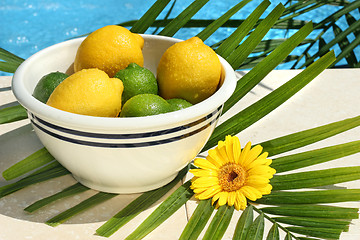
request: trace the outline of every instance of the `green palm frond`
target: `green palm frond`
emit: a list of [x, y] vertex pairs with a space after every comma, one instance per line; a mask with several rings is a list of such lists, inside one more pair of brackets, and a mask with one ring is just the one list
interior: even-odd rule
[[[293, 4], [278, 5], [265, 18], [259, 19], [268, 7], [270, 2], [265, 0], [245, 19], [231, 19], [232, 16], [246, 6], [252, 0], [242, 0], [218, 19], [191, 19], [209, 0], [196, 0], [176, 17], [171, 19], [156, 19], [171, 0], [157, 0], [151, 8], [139, 20], [120, 24], [124, 26], [132, 26], [131, 31], [144, 34], [153, 27], [161, 29], [159, 35], [174, 36], [180, 29], [192, 27], [203, 28], [198, 35], [203, 40], [210, 38], [217, 30], [227, 27], [234, 28], [234, 32], [227, 38], [212, 45], [215, 51], [230, 62], [234, 69], [252, 68], [238, 82], [234, 95], [224, 104], [224, 113], [239, 101], [270, 72], [281, 63], [295, 61], [294, 68], [302, 61], [303, 71], [283, 85], [247, 108], [235, 114], [216, 128], [203, 150], [207, 150], [213, 147], [227, 135], [237, 134], [261, 119], [286, 101], [303, 88], [325, 69], [344, 58], [351, 67], [360, 67], [354, 50], [360, 43], [358, 38], [350, 42], [348, 35], [360, 36], [359, 23], [350, 12], [360, 7], [360, 1], [349, 2], [340, 0], [324, 1], [298, 1]], [[249, 204], [238, 220], [233, 239], [279, 239], [279, 231], [284, 231], [287, 239], [313, 239], [308, 237], [338, 239], [341, 233], [348, 230], [351, 220], [359, 217], [357, 208], [335, 207], [330, 204], [360, 200], [360, 189], [317, 189], [320, 187], [360, 179], [360, 167], [342, 167], [313, 171], [301, 171], [302, 168], [326, 162], [360, 152], [360, 141], [351, 142], [274, 158], [272, 165], [278, 172], [271, 181], [274, 189], [271, 194]], [[68, 174], [70, 173], [64, 168], [43, 148], [3, 172], [4, 178], [8, 180], [18, 178], [22, 179], [0, 188], [0, 198], [33, 184]], [[273, 139], [260, 143], [270, 156], [281, 154], [322, 140], [359, 126], [360, 116], [340, 121]], [[230, 222], [234, 211], [233, 207], [223, 206], [216, 210], [215, 216], [210, 219], [215, 209], [210, 200], [200, 201], [179, 239], [196, 239], [204, 229], [204, 239], [221, 239]], [[109, 237], [141, 212], [147, 209], [177, 185], [187, 172], [187, 168], [180, 172], [176, 179], [164, 187], [142, 194], [99, 228], [95, 232], [101, 236]], [[188, 201], [194, 194], [190, 188], [190, 180], [182, 184], [155, 209], [152, 213], [127, 239], [141, 239], [157, 227]], [[76, 215], [102, 202], [112, 198], [117, 195], [100, 192], [47, 221], [49, 225], [56, 226]], [[32, 212], [54, 202], [89, 189], [76, 183], [27, 207], [25, 211]], [[340, 6], [339, 10], [319, 23], [293, 19], [326, 4]], [[13, 72], [23, 60], [0, 48], [0, 71]], [[6, 123], [26, 118], [26, 112], [20, 105], [0, 110], [0, 123]], [[274, 28], [297, 31], [288, 39], [275, 39], [263, 40], [265, 34]], [[345, 15], [349, 27], [341, 32], [336, 21]], [[327, 43], [321, 38], [329, 29], [336, 33], [336, 37]], [[299, 56], [289, 54], [300, 45], [309, 45]], [[335, 58], [333, 49], [336, 44], [344, 51]], [[264, 232], [264, 221], [269, 221], [272, 225], [270, 231]], [[310, 51], [314, 45], [319, 45], [319, 51], [311, 56]], [[314, 37], [309, 37], [315, 30], [320, 32]]]

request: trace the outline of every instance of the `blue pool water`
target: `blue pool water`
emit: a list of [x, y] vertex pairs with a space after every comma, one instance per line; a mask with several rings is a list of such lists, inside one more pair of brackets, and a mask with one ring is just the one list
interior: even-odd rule
[[[137, 19], [142, 16], [156, 0], [81, 0], [77, 1], [71, 0], [2, 0], [0, 8], [0, 47], [1, 47], [23, 58], [27, 58], [36, 52], [44, 48], [59, 42], [88, 33], [103, 26], [111, 24], [117, 24], [126, 21]], [[238, 0], [210, 0], [198, 13], [194, 18], [202, 19], [211, 18], [217, 18], [227, 11], [231, 7], [240, 1]], [[317, 10], [316, 13], [311, 13], [305, 16], [305, 20], [311, 20], [318, 22], [325, 18], [329, 13], [339, 9], [333, 6], [326, 6]], [[243, 18], [249, 15], [254, 8], [262, 1], [254, 0], [232, 18]], [[220, 30], [205, 43], [209, 44], [214, 43], [228, 36], [234, 29], [230, 28]], [[170, 17], [179, 13], [194, 0], [179, 0], [177, 1]], [[200, 29], [193, 28], [179, 31], [174, 37], [186, 39], [198, 33]], [[279, 38], [288, 37], [291, 33], [280, 31], [270, 31], [265, 38]], [[281, 0], [273, 0], [271, 5], [265, 14], [269, 13], [278, 3], [287, 1]], [[171, 4], [169, 5], [160, 17], [164, 17]], [[345, 29], [347, 25], [344, 19], [342, 25]], [[358, 10], [354, 14], [359, 19]], [[332, 38], [331, 33], [324, 37]], [[283, 69], [290, 66], [282, 66]], [[340, 52], [339, 48], [334, 51]], [[6, 75], [6, 73], [0, 73], [2, 75]]]

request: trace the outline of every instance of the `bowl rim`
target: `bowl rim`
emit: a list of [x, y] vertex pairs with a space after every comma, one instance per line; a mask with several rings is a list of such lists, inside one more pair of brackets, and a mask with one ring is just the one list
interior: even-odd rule
[[[99, 117], [76, 114], [57, 109], [47, 105], [34, 98], [30, 92], [26, 88], [24, 84], [24, 79], [26, 79], [26, 74], [32, 64], [47, 53], [55, 48], [60, 48], [83, 41], [84, 37], [58, 43], [39, 51], [28, 58], [19, 66], [14, 74], [12, 81], [12, 90], [18, 102], [30, 112], [35, 115], [56, 123], [71, 127], [103, 130], [120, 129], [140, 129], [159, 128], [163, 128], [163, 126], [175, 125], [178, 123], [191, 121], [200, 117], [205, 116], [212, 112], [220, 106], [231, 96], [235, 89], [236, 85], [236, 79], [235, 72], [229, 63], [225, 59], [218, 55], [221, 64], [225, 73], [225, 77], [221, 86], [213, 95], [199, 103], [195, 104], [191, 107], [176, 111], [167, 113], [149, 116], [123, 118]], [[164, 36], [145, 34], [140, 34], [145, 40], [150, 39], [154, 39], [169, 40], [175, 43], [183, 40], [175, 38]]]

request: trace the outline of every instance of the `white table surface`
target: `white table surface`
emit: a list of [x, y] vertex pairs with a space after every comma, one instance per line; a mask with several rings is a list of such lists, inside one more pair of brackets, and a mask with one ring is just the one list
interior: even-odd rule
[[[25, 207], [37, 200], [53, 194], [62, 189], [75, 183], [74, 179], [69, 175], [31, 186], [0, 199], [0, 240], [43, 239], [107, 239], [95, 235], [95, 230], [139, 195], [120, 195], [78, 215], [55, 228], [44, 224], [45, 221], [97, 192], [91, 190], [54, 203], [32, 214], [22, 211]], [[281, 136], [357, 116], [360, 114], [360, 69], [332, 69], [325, 71], [289, 100], [274, 111], [238, 135], [243, 145], [250, 140], [253, 144]], [[0, 172], [43, 147], [33, 132], [27, 119], [14, 123], [0, 125]], [[261, 98], [299, 73], [299, 70], [274, 70], [232, 109], [221, 118], [221, 122], [235, 112], [240, 110]], [[178, 239], [189, 218], [197, 204], [193, 198], [164, 223], [151, 233], [145, 239], [167, 240]], [[360, 127], [358, 127], [330, 138], [291, 152], [297, 152], [354, 141], [360, 139]], [[137, 227], [161, 202], [160, 200], [156, 205], [143, 212], [110, 237], [109, 239], [123, 239]], [[321, 169], [344, 166], [360, 166], [360, 153], [311, 167], [306, 168], [306, 170]], [[10, 89], [11, 77], [0, 77], [0, 108], [13, 105], [16, 101]], [[342, 234], [340, 239], [347, 239], [356, 240], [360, 239], [360, 219], [355, 219], [352, 223], [349, 231]], [[236, 212], [228, 229], [223, 239], [230, 239], [241, 212]], [[335, 185], [341, 187], [360, 188], [360, 180]], [[337, 205], [360, 208], [360, 202], [349, 202]], [[0, 186], [9, 184], [0, 176]], [[267, 230], [271, 225], [267, 223]]]

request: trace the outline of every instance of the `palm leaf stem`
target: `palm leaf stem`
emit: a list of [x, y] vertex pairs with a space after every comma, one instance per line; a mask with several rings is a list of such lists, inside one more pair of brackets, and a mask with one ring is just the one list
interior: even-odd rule
[[[276, 22], [272, 28], [273, 29], [299, 29], [309, 22], [309, 21], [294, 19], [290, 19], [288, 20], [284, 20], [280, 22]], [[191, 19], [181, 28], [205, 28], [217, 20], [215, 19]], [[240, 26], [244, 21], [243, 19], [229, 19], [220, 27], [223, 28], [236, 28]], [[156, 20], [149, 26], [152, 27], [156, 27], [156, 28], [168, 26], [167, 25], [175, 19], [171, 18], [169, 19], [162, 19]], [[124, 27], [130, 27], [134, 25], [137, 21], [138, 20], [130, 20], [132, 21], [128, 21], [117, 24], [118, 25], [120, 25]], [[81, 36], [89, 35], [88, 34], [90, 33], [82, 35]]]

